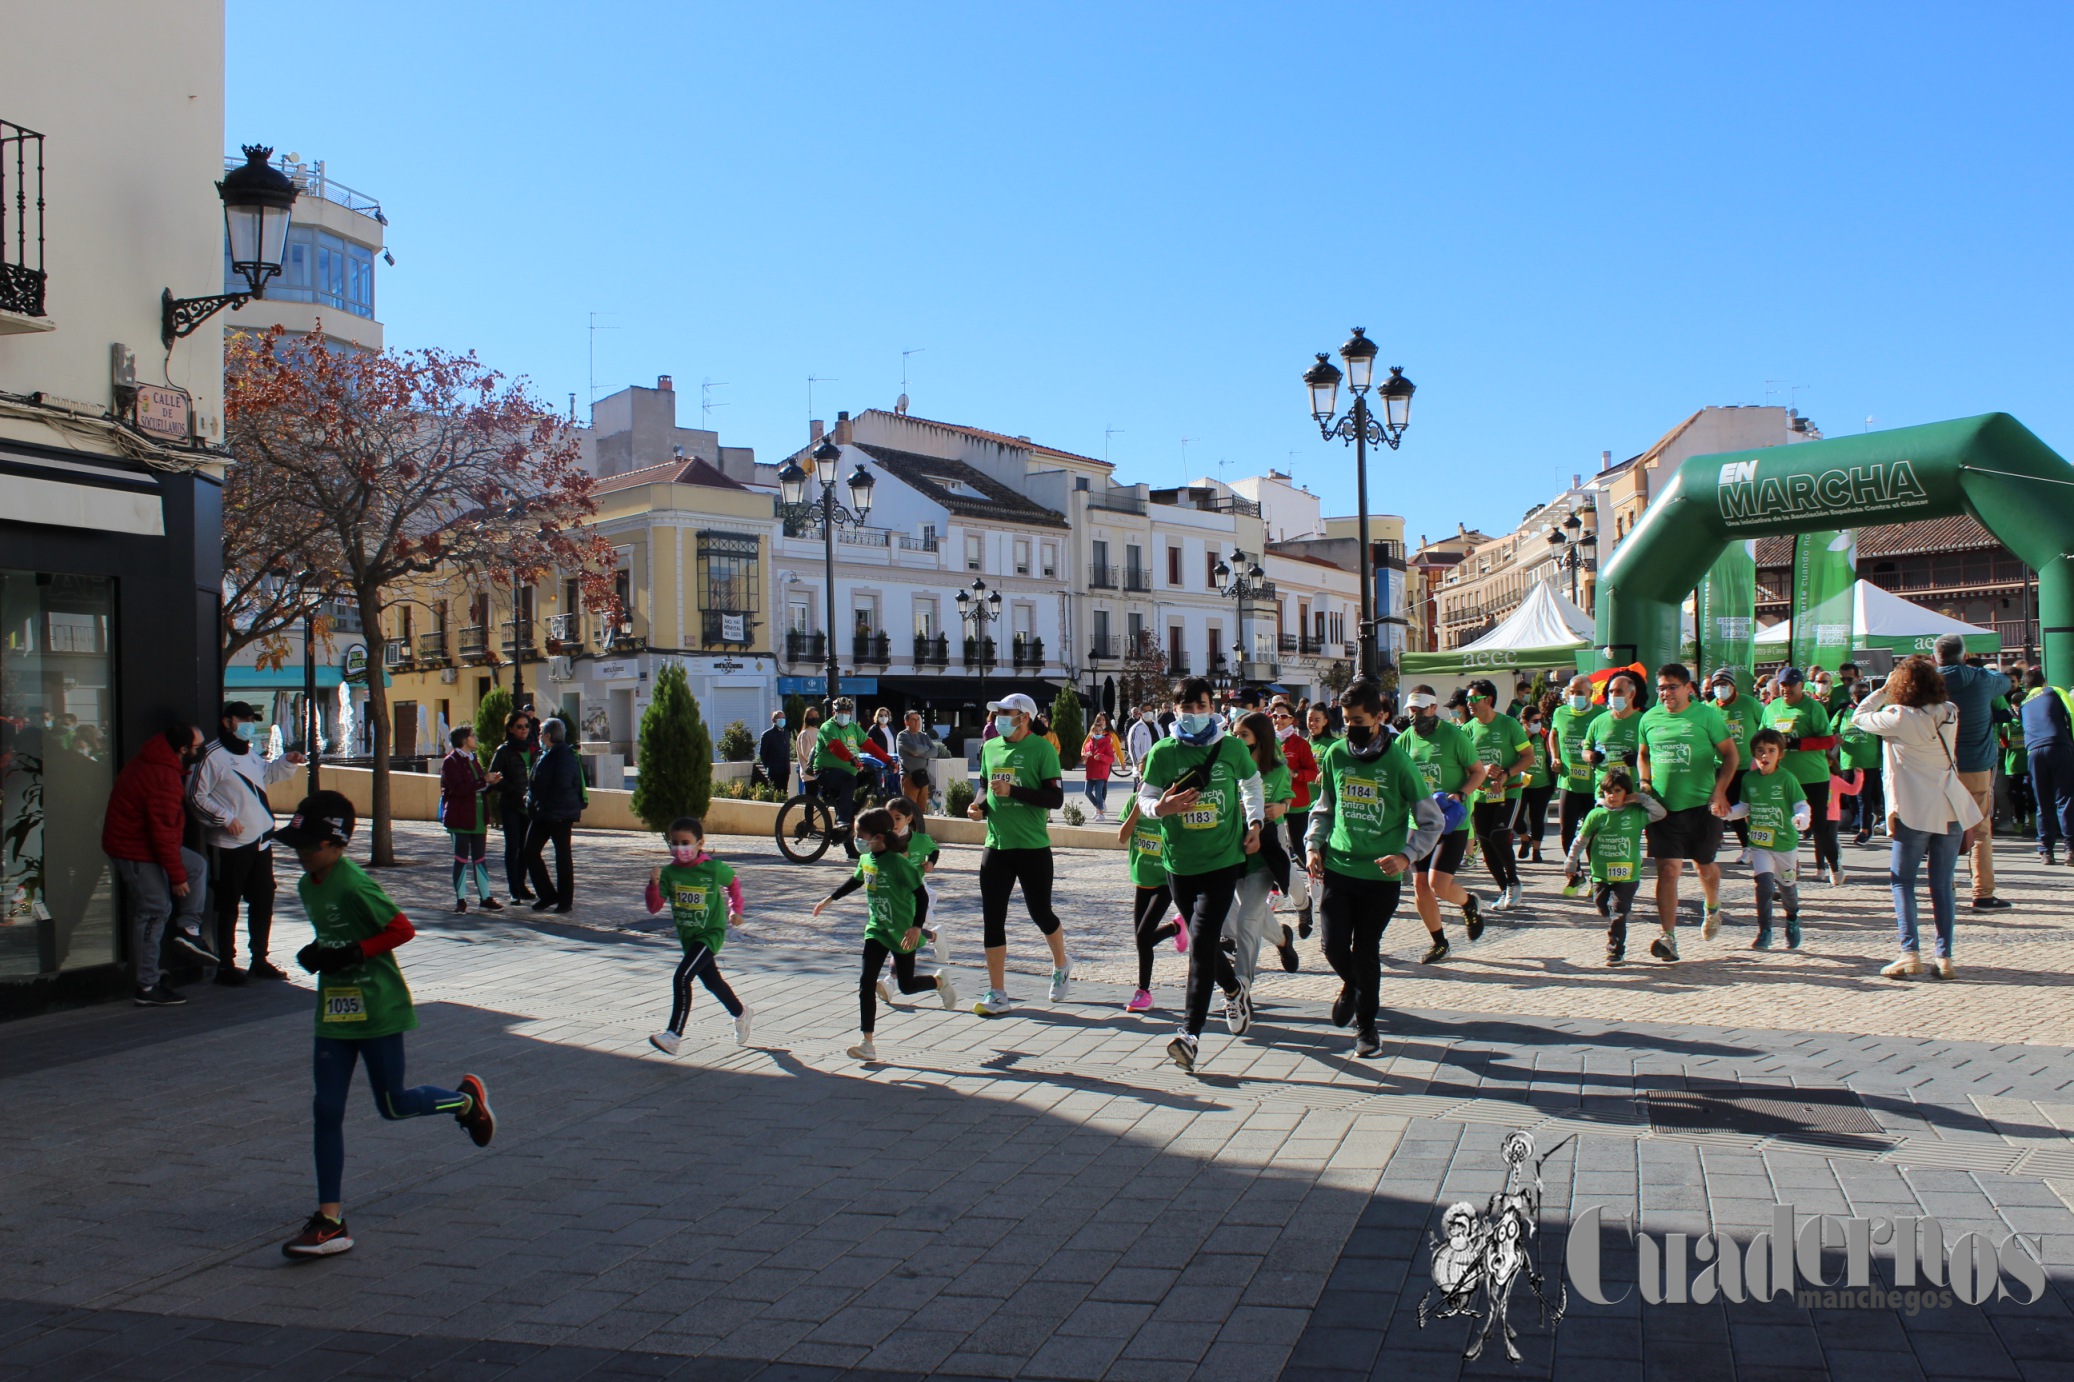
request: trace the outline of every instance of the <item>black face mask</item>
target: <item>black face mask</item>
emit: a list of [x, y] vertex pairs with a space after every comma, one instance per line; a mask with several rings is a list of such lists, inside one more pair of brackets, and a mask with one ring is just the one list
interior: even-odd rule
[[1358, 726], [1350, 724], [1346, 728], [1346, 741], [1349, 749], [1356, 758], [1365, 761], [1378, 757], [1389, 746], [1390, 738], [1386, 730], [1375, 726]]
[[1412, 722], [1415, 732], [1424, 735], [1430, 734], [1437, 726], [1439, 716], [1434, 713], [1419, 713], [1412, 716]]

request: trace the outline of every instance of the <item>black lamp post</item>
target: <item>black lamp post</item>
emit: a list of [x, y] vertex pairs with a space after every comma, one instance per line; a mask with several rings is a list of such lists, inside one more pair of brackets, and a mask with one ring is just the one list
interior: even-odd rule
[[778, 474], [785, 520], [797, 524], [817, 508], [824, 541], [826, 636], [826, 697], [831, 706], [839, 696], [840, 666], [837, 621], [835, 550], [835, 531], [839, 524], [862, 528], [868, 519], [875, 479], [861, 462], [846, 480], [852, 504], [847, 508], [835, 499], [835, 483], [842, 450], [824, 436], [809, 453], [820, 488], [819, 499], [810, 507], [805, 498], [808, 472], [795, 461], [789, 461]]
[[1212, 570], [1222, 595], [1237, 601], [1238, 642], [1233, 646], [1240, 655], [1232, 670], [1234, 686], [1243, 683], [1246, 641], [1246, 603], [1260, 594], [1265, 584], [1265, 572], [1257, 562], [1248, 563], [1245, 552], [1235, 547], [1227, 560], [1220, 560]]
[[[1324, 439], [1336, 437], [1356, 445], [1360, 598], [1360, 673], [1374, 677], [1379, 665], [1376, 624], [1374, 619], [1372, 556], [1369, 534], [1365, 452], [1370, 443], [1386, 444], [1395, 451], [1407, 426], [1415, 385], [1404, 377], [1400, 366], [1391, 366], [1388, 378], [1375, 390], [1384, 407], [1380, 420], [1371, 413], [1366, 401], [1372, 382], [1373, 363], [1379, 348], [1365, 337], [1364, 328], [1356, 327], [1339, 352], [1347, 367], [1345, 375], [1321, 352], [1303, 377], [1310, 395], [1312, 413]], [[1337, 390], [1343, 376], [1355, 398], [1346, 415], [1336, 416]]]
[[232, 270], [244, 277], [252, 291], [190, 298], [175, 298], [170, 288], [162, 290], [161, 341], [169, 351], [176, 340], [189, 335], [225, 306], [238, 311], [248, 299], [263, 298], [266, 282], [280, 272], [285, 252], [285, 243], [298, 191], [292, 180], [269, 162], [273, 149], [255, 145], [242, 147], [248, 161], [216, 184], [223, 206]]
[[1597, 542], [1595, 531], [1580, 531], [1583, 525], [1578, 515], [1573, 511], [1559, 527], [1552, 527], [1547, 537], [1558, 572], [1568, 569], [1570, 580], [1570, 597], [1573, 605], [1579, 602], [1579, 572], [1585, 563], [1594, 559]]
[[979, 674], [979, 697], [983, 714], [986, 703], [984, 685], [988, 662], [986, 629], [1000, 620], [1002, 599], [998, 591], [989, 591], [983, 579], [974, 578], [969, 589], [959, 591], [956, 600], [961, 620], [970, 630], [969, 636], [973, 639]]

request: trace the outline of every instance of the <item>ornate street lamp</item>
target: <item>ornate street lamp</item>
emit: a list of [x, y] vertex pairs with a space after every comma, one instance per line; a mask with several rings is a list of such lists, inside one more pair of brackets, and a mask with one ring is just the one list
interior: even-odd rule
[[1265, 572], [1258, 562], [1248, 562], [1246, 554], [1235, 547], [1227, 560], [1220, 560], [1212, 570], [1221, 595], [1239, 602], [1237, 619], [1239, 643], [1234, 646], [1241, 654], [1232, 671], [1234, 685], [1243, 681], [1246, 608], [1247, 603], [1261, 595], [1265, 584]]
[[250, 299], [263, 298], [266, 282], [281, 271], [286, 240], [298, 191], [292, 180], [269, 162], [273, 149], [252, 144], [242, 149], [248, 161], [216, 184], [223, 207], [232, 270], [246, 279], [251, 292], [178, 299], [169, 288], [162, 290], [161, 342], [170, 350], [175, 340], [191, 335], [204, 322], [226, 306], [237, 311]]
[[1570, 575], [1571, 604], [1579, 604], [1579, 571], [1594, 558], [1597, 541], [1595, 531], [1580, 531], [1584, 525], [1574, 510], [1559, 527], [1551, 527], [1547, 539], [1559, 574], [1567, 568]]
[[808, 454], [820, 487], [819, 499], [810, 505], [806, 499], [808, 472], [795, 461], [788, 461], [778, 474], [781, 497], [781, 516], [787, 524], [799, 528], [810, 516], [818, 516], [824, 540], [824, 563], [826, 627], [826, 696], [831, 705], [839, 695], [840, 665], [838, 640], [835, 556], [835, 531], [838, 526], [865, 527], [876, 480], [861, 462], [846, 481], [852, 504], [847, 508], [835, 498], [835, 482], [842, 450], [825, 435]]
[[978, 670], [980, 703], [983, 713], [986, 703], [984, 684], [988, 665], [986, 629], [1001, 619], [1002, 598], [999, 591], [990, 591], [983, 579], [975, 577], [969, 589], [958, 591], [956, 601], [961, 621], [970, 631], [968, 635], [973, 641]]
[[[1376, 627], [1373, 608], [1372, 553], [1369, 534], [1365, 452], [1371, 442], [1397, 449], [1407, 428], [1414, 386], [1395, 365], [1376, 392], [1384, 405], [1381, 419], [1370, 412], [1367, 400], [1373, 381], [1373, 369], [1378, 347], [1365, 336], [1365, 328], [1355, 327], [1351, 338], [1339, 350], [1346, 367], [1345, 375], [1321, 352], [1303, 377], [1310, 399], [1311, 411], [1324, 439], [1336, 437], [1356, 445], [1360, 598], [1360, 669], [1363, 675], [1375, 676], [1378, 666]], [[1354, 397], [1347, 414], [1336, 417], [1338, 388], [1343, 377]]]

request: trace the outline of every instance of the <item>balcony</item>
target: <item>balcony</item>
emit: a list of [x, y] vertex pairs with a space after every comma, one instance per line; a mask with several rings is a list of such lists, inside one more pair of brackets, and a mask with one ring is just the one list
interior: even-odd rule
[[1112, 491], [1097, 493], [1090, 490], [1089, 507], [1114, 512], [1143, 516], [1147, 513], [1147, 501], [1129, 492]]
[[635, 633], [632, 617], [628, 616], [620, 622], [602, 621], [595, 626], [595, 641], [600, 650], [622, 652], [635, 650], [645, 645], [645, 638]]
[[930, 667], [945, 668], [949, 665], [949, 651], [947, 635], [939, 634], [933, 636], [918, 634], [914, 638], [913, 665], [918, 668]]
[[1151, 576], [1148, 568], [1136, 567], [1125, 570], [1124, 587], [1126, 591], [1136, 593], [1149, 593], [1151, 589]]
[[1170, 678], [1185, 677], [1191, 675], [1190, 661], [1185, 654], [1168, 653], [1165, 675]]
[[551, 650], [560, 651], [581, 647], [583, 639], [582, 616], [577, 613], [567, 613], [549, 618], [546, 622], [548, 642]]
[[1239, 678], [1247, 682], [1273, 682], [1278, 680], [1280, 676], [1279, 664], [1274, 662], [1247, 660], [1239, 664]]
[[880, 631], [875, 633], [861, 632], [852, 636], [853, 664], [860, 666], [887, 666], [891, 663], [890, 638], [886, 632]]
[[1279, 604], [1279, 591], [1273, 582], [1264, 581], [1249, 586], [1240, 598], [1239, 602], [1242, 608], [1272, 607]]
[[387, 669], [398, 669], [407, 667], [412, 661], [412, 649], [410, 639], [408, 635], [401, 638], [384, 641], [382, 649], [383, 666]]
[[996, 641], [990, 637], [979, 639], [968, 637], [963, 640], [962, 661], [965, 669], [989, 669], [998, 665]]
[[507, 656], [519, 659], [538, 659], [539, 653], [535, 641], [535, 622], [530, 618], [503, 622], [502, 649]]
[[477, 662], [486, 661], [489, 655], [486, 626], [473, 625], [461, 628], [458, 632], [458, 655], [463, 661]]
[[898, 541], [899, 549], [905, 551], [916, 551], [934, 553], [939, 550], [940, 540], [935, 533], [926, 533], [919, 537], [901, 535]]
[[1045, 665], [1043, 640], [1039, 637], [1026, 638], [1018, 634], [1012, 642], [1012, 664], [1015, 669], [1040, 669]]
[[1117, 635], [1102, 634], [1091, 636], [1088, 641], [1088, 656], [1090, 660], [1117, 660], [1121, 655], [1121, 640]]
[[801, 662], [820, 663], [826, 661], [827, 647], [825, 635], [818, 633], [808, 633], [797, 630], [791, 630], [786, 633], [785, 646], [785, 657], [788, 662], [795, 663]]
[[50, 330], [45, 314], [44, 224], [43, 135], [0, 119], [0, 334]]
[[1120, 578], [1120, 568], [1114, 565], [1104, 564], [1095, 564], [1088, 567], [1089, 577], [1088, 584], [1091, 589], [1099, 589], [1114, 590], [1119, 588]]
[[751, 611], [706, 610], [702, 612], [701, 636], [703, 646], [722, 645], [736, 647], [748, 647], [754, 643], [754, 617]]
[[448, 658], [448, 638], [444, 630], [417, 635], [417, 656], [419, 661], [425, 663], [444, 663]]

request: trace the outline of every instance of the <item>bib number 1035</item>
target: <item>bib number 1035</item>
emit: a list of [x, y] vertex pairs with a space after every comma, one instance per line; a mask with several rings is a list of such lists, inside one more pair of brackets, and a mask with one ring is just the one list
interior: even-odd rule
[[359, 1022], [367, 1020], [367, 1012], [362, 991], [357, 988], [326, 989], [323, 999], [323, 1014], [325, 1022]]

